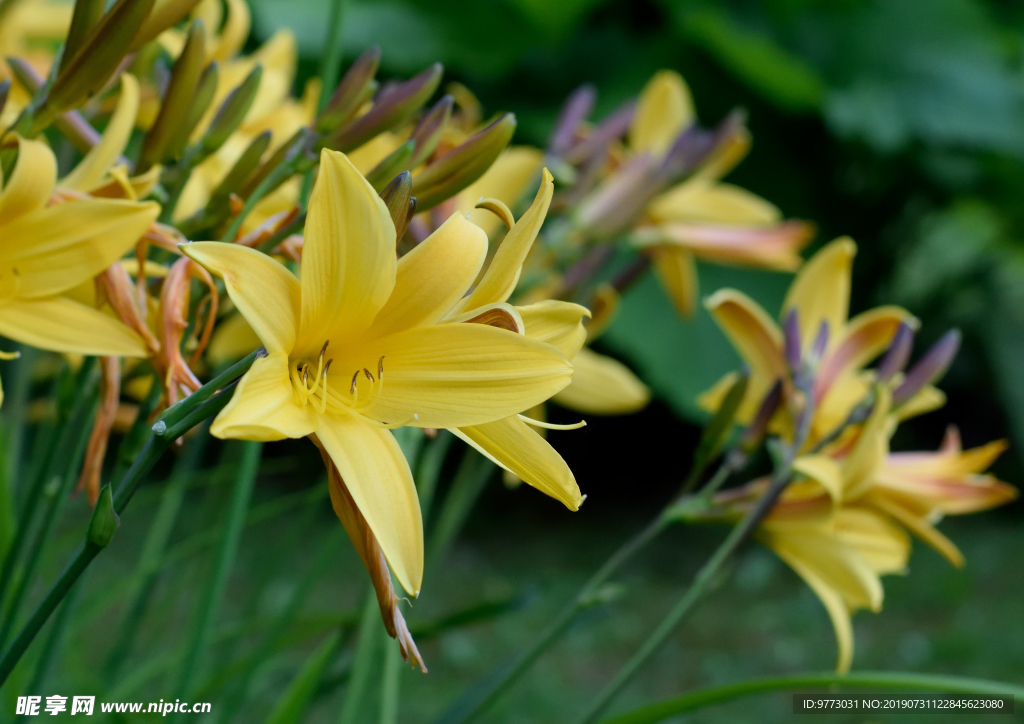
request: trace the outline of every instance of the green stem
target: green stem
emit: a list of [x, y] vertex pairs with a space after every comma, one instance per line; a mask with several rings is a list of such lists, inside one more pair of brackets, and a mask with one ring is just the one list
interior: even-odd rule
[[298, 170], [298, 166], [303, 158], [302, 150], [307, 142], [307, 134], [300, 133], [284, 160], [269, 172], [247, 198], [241, 210], [232, 220], [220, 241], [227, 243], [233, 242], [237, 236], [246, 218], [252, 210], [265, 196], [276, 188]]
[[236, 557], [247, 512], [249, 506], [262, 452], [262, 442], [245, 442], [241, 443], [242, 453], [227, 515], [227, 524], [215, 562], [212, 575], [190, 635], [188, 653], [183, 661], [181, 672], [174, 690], [176, 696], [187, 697], [191, 695], [192, 688], [203, 662], [230, 573]]
[[258, 247], [259, 251], [269, 254], [281, 243], [290, 236], [303, 230], [306, 219], [306, 213], [300, 213], [294, 220], [277, 231]]
[[1024, 686], [956, 676], [892, 672], [856, 672], [845, 674], [827, 672], [754, 679], [696, 691], [605, 720], [600, 724], [654, 724], [690, 711], [742, 697], [774, 691], [806, 688], [847, 687], [887, 689], [914, 689], [964, 695], [1024, 699]]
[[[173, 441], [203, 420], [216, 414], [228, 404], [233, 393], [233, 386], [224, 386], [224, 373], [167, 412], [186, 410], [180, 421], [171, 425], [163, 424], [159, 438], [154, 431], [119, 485], [114, 497], [114, 510], [120, 515], [145, 476]], [[34, 638], [67, 593], [102, 548], [87, 540], [79, 546], [74, 555], [9, 647], [0, 655], [0, 688], [4, 684]], [[254, 353], [229, 369], [239, 376], [249, 368], [240, 366], [247, 361], [250, 366], [258, 353]], [[221, 391], [214, 395], [211, 390], [200, 396], [208, 387]]]
[[403, 663], [398, 645], [390, 641], [386, 641], [382, 678], [379, 724], [398, 724], [399, 695]]
[[[36, 671], [26, 691], [31, 692], [41, 692], [44, 684], [49, 675], [53, 663], [60, 651], [71, 617], [81, 598], [82, 582], [80, 581], [73, 588], [61, 606], [45, 642], [36, 667]], [[23, 721], [22, 716], [15, 721]]]
[[157, 582], [169, 540], [183, 502], [187, 486], [205, 447], [208, 435], [198, 435], [187, 443], [163, 492], [158, 510], [151, 524], [141, 552], [135, 575], [138, 580], [134, 587], [134, 593], [124, 622], [119, 628], [117, 640], [112, 648], [105, 667], [105, 677], [109, 682], [115, 679], [122, 664], [130, 653], [138, 630], [143, 620]]
[[569, 627], [580, 613], [591, 606], [600, 589], [615, 572], [667, 528], [670, 520], [660, 515], [627, 541], [606, 560], [527, 650], [475, 686], [468, 696], [459, 701], [438, 720], [438, 724], [465, 724], [486, 712], [533, 664]]
[[3, 407], [7, 448], [8, 478], [13, 496], [13, 484], [19, 479], [21, 456], [25, 426], [26, 410], [31, 388], [31, 375], [38, 353], [34, 348], [18, 344], [17, 348], [21, 355], [14, 365], [14, 372], [9, 383], [5, 384], [7, 388]]
[[799, 449], [802, 439], [798, 434], [798, 441], [791, 447], [774, 475], [766, 493], [750, 508], [742, 520], [734, 526], [727, 537], [698, 571], [691, 585], [669, 613], [578, 720], [578, 724], [590, 724], [598, 718], [612, 700], [633, 677], [647, 660], [662, 644], [698, 601], [708, 592], [721, 569], [774, 505], [792, 477], [793, 450]]

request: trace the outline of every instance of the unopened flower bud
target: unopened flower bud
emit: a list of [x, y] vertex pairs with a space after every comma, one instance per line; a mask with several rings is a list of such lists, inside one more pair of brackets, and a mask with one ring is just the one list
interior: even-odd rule
[[351, 117], [372, 95], [376, 86], [374, 78], [378, 68], [381, 54], [379, 46], [374, 46], [360, 55], [347, 71], [316, 120], [315, 129], [320, 134], [332, 132]]
[[61, 112], [80, 106], [99, 91], [108, 81], [127, 53], [131, 43], [154, 4], [154, 0], [117, 0], [91, 31], [72, 58], [62, 61], [61, 68], [46, 99], [36, 115], [34, 126], [37, 131], [46, 127]]
[[596, 98], [596, 88], [590, 84], [585, 84], [573, 91], [564, 104], [557, 119], [548, 144], [548, 152], [554, 156], [560, 156], [566, 153], [576, 140], [581, 124], [585, 122], [592, 111]]
[[934, 383], [944, 375], [958, 352], [961, 341], [961, 333], [956, 329], [951, 329], [941, 337], [917, 363], [910, 370], [903, 381], [893, 392], [893, 406], [896, 407], [906, 402], [927, 385]]
[[415, 168], [425, 162], [435, 150], [451, 119], [454, 98], [450, 95], [444, 95], [431, 109], [416, 126], [410, 138], [415, 144], [415, 151], [409, 163], [409, 169]]
[[715, 457], [721, 445], [728, 436], [738, 410], [744, 399], [749, 384], [750, 374], [745, 371], [739, 375], [726, 394], [722, 402], [703, 432], [694, 455], [693, 469], [702, 470]]
[[196, 84], [187, 112], [181, 125], [170, 142], [165, 153], [165, 157], [175, 159], [180, 158], [193, 132], [203, 118], [214, 98], [219, 78], [219, 67], [216, 61], [212, 61], [203, 70]]
[[490, 124], [421, 169], [413, 176], [413, 193], [417, 198], [420, 211], [429, 209], [463, 190], [483, 175], [510, 142], [516, 127], [516, 118], [512, 113], [506, 113]]
[[176, 25], [187, 16], [200, 0], [157, 0], [153, 8], [137, 33], [129, 49], [130, 52], [138, 50], [151, 41], [157, 38], [160, 34]]
[[410, 171], [404, 171], [395, 177], [379, 194], [387, 206], [396, 229], [396, 238], [401, 239], [404, 234], [410, 220], [416, 209], [416, 199], [411, 197], [412, 185], [412, 177]]
[[625, 135], [631, 125], [636, 109], [636, 103], [631, 101], [620, 107], [601, 122], [587, 134], [585, 138], [574, 145], [564, 154], [564, 160], [574, 165], [581, 165], [604, 150], [610, 142]]
[[102, 488], [96, 503], [86, 536], [89, 543], [100, 548], [105, 548], [112, 540], [120, 524], [120, 520], [113, 505], [111, 486], [108, 484]]
[[397, 175], [408, 169], [415, 150], [415, 141], [409, 140], [402, 144], [386, 157], [367, 173], [365, 178], [378, 193]]
[[782, 402], [783, 387], [781, 379], [776, 381], [762, 401], [752, 421], [743, 432], [736, 448], [744, 455], [749, 456], [758, 448], [765, 437], [771, 420]]
[[197, 18], [190, 27], [185, 44], [173, 68], [168, 86], [161, 103], [159, 112], [142, 145], [137, 171], [144, 172], [152, 166], [165, 160], [170, 143], [178, 133], [189, 113], [202, 72], [206, 53], [204, 24]]
[[658, 161], [651, 154], [641, 154], [630, 161], [580, 203], [575, 218], [576, 223], [591, 235], [601, 238], [612, 236], [626, 228], [639, 214], [659, 188], [658, 173]]
[[343, 125], [335, 132], [322, 140], [321, 146], [348, 153], [383, 132], [389, 130], [411, 118], [433, 94], [439, 84], [443, 71], [443, 66], [437, 63], [407, 81], [381, 91], [372, 108], [365, 114]]
[[878, 366], [876, 371], [877, 379], [881, 382], [889, 380], [896, 374], [904, 369], [908, 361], [912, 349], [914, 336], [912, 328], [904, 321], [899, 326], [891, 344]]
[[61, 71], [72, 57], [73, 58], [102, 17], [106, 4], [105, 0], [76, 0], [70, 25], [62, 54]]
[[238, 158], [233, 166], [210, 196], [209, 207], [214, 208], [227, 204], [230, 196], [238, 191], [258, 166], [272, 139], [272, 132], [268, 130], [255, 137], [246, 149]]
[[802, 358], [801, 339], [798, 310], [793, 307], [787, 315], [783, 325], [783, 331], [785, 355], [790, 370], [794, 371], [799, 370]]
[[241, 124], [248, 113], [259, 89], [262, 76], [262, 66], [256, 65], [240, 85], [230, 92], [221, 105], [202, 140], [202, 148], [205, 155], [214, 154]]
[[810, 351], [810, 361], [812, 365], [817, 365], [823, 357], [828, 344], [830, 333], [828, 322], [826, 320], [822, 320], [818, 330], [817, 334], [812, 343]]

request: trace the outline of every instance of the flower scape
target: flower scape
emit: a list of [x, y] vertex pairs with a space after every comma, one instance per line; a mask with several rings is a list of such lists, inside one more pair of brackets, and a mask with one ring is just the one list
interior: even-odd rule
[[[971, 563], [941, 528], [943, 517], [982, 512], [1015, 500], [1018, 489], [987, 472], [1008, 445], [1000, 439], [965, 450], [953, 425], [935, 451], [896, 450], [899, 427], [946, 404], [939, 384], [956, 357], [962, 335], [953, 329], [915, 360], [914, 340], [924, 323], [900, 306], [879, 306], [851, 315], [857, 246], [849, 237], [818, 244], [813, 222], [787, 218], [772, 202], [723, 180], [752, 148], [745, 114], [734, 110], [712, 127], [700, 126], [690, 88], [675, 70], [659, 70], [625, 103], [592, 121], [598, 91], [588, 84], [568, 95], [544, 148], [511, 144], [518, 122], [511, 112], [484, 118], [483, 103], [459, 82], [440, 90], [444, 69], [437, 63], [408, 78], [378, 79], [383, 52], [374, 46], [339, 68], [341, 1], [330, 6], [328, 45], [318, 74], [296, 89], [299, 42], [286, 27], [251, 42], [252, 10], [243, 0], [0, 1], [0, 333], [4, 338], [4, 438], [32, 453], [0, 489], [0, 684], [8, 695], [37, 694], [60, 651], [60, 635], [38, 644], [48, 620], [57, 633], [85, 612], [75, 604], [84, 574], [136, 511], [127, 507], [138, 491], [161, 490], [159, 508], [142, 533], [140, 573], [125, 581], [102, 680], [116, 686], [133, 655], [189, 479], [203, 473], [204, 450], [224, 451], [208, 485], [221, 487], [209, 588], [186, 599], [195, 619], [182, 652], [161, 671], [172, 676], [171, 699], [223, 694], [223, 721], [237, 721], [264, 665], [280, 648], [298, 608], [254, 625], [263, 643], [210, 678], [215, 617], [223, 600], [261, 461], [282, 440], [322, 473], [304, 503], [314, 515], [329, 501], [372, 586], [358, 621], [333, 622], [274, 697], [273, 722], [302, 721], [333, 667], [343, 666], [342, 722], [366, 721], [366, 693], [382, 675], [382, 712], [398, 711], [397, 667], [375, 662], [372, 643], [383, 622], [388, 651], [427, 673], [416, 637], [437, 634], [408, 616], [421, 592], [427, 593], [483, 487], [497, 470], [539, 509], [545, 495], [561, 504], [557, 516], [586, 516], [588, 487], [547, 438], [586, 440], [585, 419], [637, 414], [659, 395], [601, 342], [633, 292], [651, 276], [682, 326], [709, 315], [743, 363], [691, 402], [703, 430], [695, 450], [677, 458], [679, 488], [651, 523], [614, 553], [558, 615], [507, 664], [482, 678], [443, 721], [460, 723], [484, 715], [587, 608], [608, 603], [608, 582], [664, 530], [711, 523], [731, 529], [689, 584], [681, 601], [591, 703], [578, 722], [597, 722], [618, 693], [752, 541], [769, 549], [813, 591], [833, 625], [838, 651], [833, 684], [855, 674], [853, 616], [860, 608], [883, 615], [883, 575], [911, 575], [912, 540], [918, 539], [958, 568]], [[794, 274], [777, 318], [739, 288], [703, 289], [699, 279], [710, 267]], [[66, 502], [89, 511], [66, 565], [39, 567]], [[311, 525], [298, 542], [333, 562], [338, 547]], [[644, 451], [617, 448], [611, 454], [631, 457], [635, 487], [649, 478]], [[479, 611], [442, 624], [468, 626]], [[152, 474], [170, 461], [170, 478]]]

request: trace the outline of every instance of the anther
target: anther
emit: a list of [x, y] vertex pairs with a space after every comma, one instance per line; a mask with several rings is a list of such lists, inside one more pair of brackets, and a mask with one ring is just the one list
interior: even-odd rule
[[355, 394], [357, 387], [357, 383], [359, 372], [358, 369], [354, 374], [352, 378], [350, 390], [350, 394]]
[[302, 381], [303, 385], [308, 387], [308, 373], [309, 369], [308, 364], [303, 364], [301, 369], [302, 377]]
[[328, 372], [331, 365], [333, 361], [333, 358], [327, 361], [324, 368], [323, 372], [323, 376], [326, 378]]
[[371, 384], [375, 382], [376, 381], [370, 372], [365, 368], [362, 370], [366, 377], [371, 383]]
[[324, 355], [329, 344], [329, 340], [326, 340], [319, 353], [319, 358], [322, 359]]
[[382, 381], [384, 374], [383, 365], [384, 355], [378, 360], [378, 378]]

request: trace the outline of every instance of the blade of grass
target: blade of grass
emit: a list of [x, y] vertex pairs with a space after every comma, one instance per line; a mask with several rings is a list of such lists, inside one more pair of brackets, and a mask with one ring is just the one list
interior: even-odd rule
[[387, 641], [384, 658], [379, 719], [379, 724], [398, 724], [399, 693], [403, 664], [398, 643]]
[[422, 515], [424, 522], [428, 521], [442, 467], [448, 452], [454, 439], [454, 435], [445, 430], [440, 430], [434, 440], [427, 444], [419, 459], [415, 472], [415, 477]]
[[335, 630], [327, 638], [308, 658], [283, 695], [267, 720], [267, 724], [297, 724], [301, 722], [326, 669], [338, 650], [342, 637], [340, 630]]
[[371, 587], [368, 591], [361, 615], [355, 654], [352, 666], [352, 673], [346, 690], [342, 709], [338, 724], [354, 724], [367, 721], [363, 708], [374, 673], [377, 657], [380, 647], [382, 632], [386, 637], [381, 620], [375, 591]]
[[467, 447], [436, 523], [431, 532], [427, 558], [428, 566], [436, 565], [459, 534], [475, 503], [495, 469], [493, 462]]

